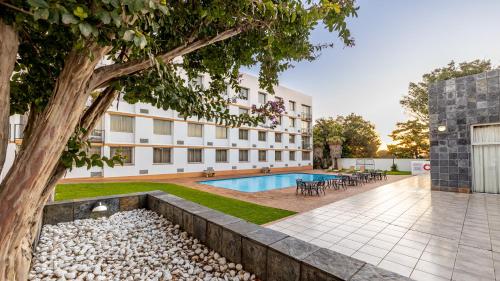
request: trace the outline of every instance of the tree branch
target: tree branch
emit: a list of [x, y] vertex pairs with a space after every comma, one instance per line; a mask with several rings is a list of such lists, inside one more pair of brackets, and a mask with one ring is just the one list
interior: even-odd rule
[[[96, 70], [93, 75], [90, 89], [95, 89], [107, 86], [110, 81], [123, 76], [128, 75], [153, 67], [155, 63], [150, 59], [146, 59], [142, 60], [138, 60], [125, 63], [115, 64], [101, 67]], [[156, 57], [166, 63], [172, 61], [174, 58], [185, 55], [209, 45], [236, 36], [248, 28], [243, 26], [239, 26], [228, 30], [227, 30], [212, 37], [198, 40], [190, 39], [185, 44]]]

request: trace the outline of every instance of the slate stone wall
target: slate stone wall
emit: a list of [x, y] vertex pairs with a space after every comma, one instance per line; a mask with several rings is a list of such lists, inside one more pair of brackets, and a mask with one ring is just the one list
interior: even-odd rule
[[[432, 189], [437, 190], [461, 192], [470, 192], [472, 181], [471, 152], [471, 126], [481, 124], [500, 122], [500, 70], [488, 72], [434, 83], [429, 88], [430, 139], [431, 181]], [[446, 125], [446, 130], [442, 132], [438, 131], [438, 126]]]
[[92, 207], [98, 202], [105, 202], [110, 211], [108, 215], [116, 212], [138, 208], [145, 208], [156, 212], [175, 224], [179, 224], [185, 231], [225, 257], [232, 262], [242, 264], [246, 270], [255, 274], [261, 281], [341, 281], [345, 280], [356, 281], [411, 281], [408, 278], [336, 252], [316, 246], [274, 230], [260, 226], [160, 191], [146, 193], [59, 202], [45, 205], [43, 223], [48, 224], [71, 221], [75, 219], [88, 218], [92, 215], [88, 206]]

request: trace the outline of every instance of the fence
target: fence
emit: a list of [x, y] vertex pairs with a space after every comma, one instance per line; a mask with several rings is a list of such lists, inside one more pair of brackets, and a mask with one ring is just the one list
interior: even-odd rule
[[[399, 171], [411, 171], [411, 161], [421, 161], [426, 159], [394, 159], [390, 158], [388, 159], [378, 158], [372, 159], [371, 157], [366, 160], [373, 160], [373, 166], [366, 166], [367, 169], [374, 168], [372, 169], [390, 170], [393, 163], [396, 164]], [[339, 163], [339, 168], [344, 169], [348, 169], [352, 167], [356, 168], [356, 164], [362, 162], [361, 160], [365, 160], [360, 158], [341, 158], [343, 159], [338, 159]]]

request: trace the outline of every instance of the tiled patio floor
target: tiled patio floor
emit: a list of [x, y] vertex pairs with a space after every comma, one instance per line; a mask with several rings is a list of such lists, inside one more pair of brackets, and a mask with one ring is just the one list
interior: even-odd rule
[[322, 247], [328, 248], [417, 280], [500, 280], [500, 196], [489, 194], [462, 194], [446, 192], [430, 191], [428, 176], [420, 176], [404, 179], [321, 207], [272, 224], [267, 226]]

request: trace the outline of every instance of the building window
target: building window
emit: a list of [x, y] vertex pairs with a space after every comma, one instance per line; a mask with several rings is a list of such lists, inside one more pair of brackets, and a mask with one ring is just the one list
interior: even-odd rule
[[239, 111], [239, 115], [248, 114], [249, 114], [249, 110], [245, 108], [241, 108], [240, 106]]
[[171, 160], [171, 148], [153, 148], [153, 163], [156, 164], [167, 164], [172, 163]]
[[275, 96], [275, 101], [278, 102], [282, 102], [283, 100], [283, 98]]
[[258, 95], [258, 102], [261, 104], [265, 104], [267, 101], [267, 94], [265, 93], [259, 92]]
[[259, 162], [266, 162], [267, 160], [267, 151], [265, 150], [259, 150], [258, 153], [258, 158]]
[[266, 141], [267, 132], [263, 131], [259, 131], [258, 134], [258, 140], [261, 141]]
[[172, 134], [171, 130], [171, 126], [172, 122], [170, 121], [162, 120], [158, 119], [154, 119], [153, 122], [154, 127], [153, 129], [153, 133], [157, 135], [170, 135]]
[[203, 150], [201, 149], [188, 149], [188, 163], [202, 163], [203, 157], [202, 158]]
[[228, 150], [221, 149], [217, 149], [216, 152], [216, 161], [217, 163], [221, 163], [228, 162]]
[[303, 151], [302, 154], [302, 160], [310, 160], [310, 152], [308, 151]]
[[203, 135], [203, 126], [202, 124], [192, 123], [188, 123], [188, 137], [202, 137]]
[[200, 87], [198, 88], [203, 89], [203, 76], [199, 75], [201, 76], [197, 76], [195, 79], [191, 80], [191, 83], [190, 83], [192, 87]]
[[289, 110], [291, 111], [295, 111], [296, 109], [296, 105], [295, 101], [290, 100], [289, 103]]
[[275, 161], [282, 161], [282, 151], [275, 151]]
[[248, 136], [249, 132], [247, 129], [239, 129], [239, 139], [242, 140], [248, 140]]
[[289, 160], [291, 161], [295, 161], [295, 151], [289, 151]]
[[294, 144], [295, 142], [295, 135], [291, 134], [289, 136], [289, 143], [290, 143]]
[[247, 88], [243, 88], [243, 86], [240, 90], [239, 97], [239, 99], [246, 100], [248, 100], [249, 93], [249, 89]]
[[91, 156], [95, 154], [101, 156], [102, 154], [102, 147], [100, 146], [90, 146], [87, 152], [88, 156]]
[[289, 124], [290, 126], [288, 127], [292, 128], [295, 128], [296, 126], [296, 120], [295, 118], [291, 118], [290, 116], [289, 120], [290, 120]]
[[133, 133], [134, 131], [134, 117], [127, 116], [123, 115], [116, 115], [112, 114], [114, 115], [110, 115], [110, 130], [113, 132], [120, 132]]
[[277, 118], [277, 125], [281, 125], [282, 123], [282, 119], [283, 119], [281, 115]]
[[239, 162], [248, 162], [249, 160], [249, 151], [247, 150], [239, 150]]
[[277, 143], [281, 143], [282, 141], [282, 133], [275, 133], [275, 142]]
[[302, 105], [302, 115], [305, 117], [309, 117], [310, 119], [311, 115], [311, 107], [306, 105]]
[[118, 155], [122, 157], [122, 160], [124, 164], [133, 164], [134, 158], [134, 148], [132, 147], [110, 147], [110, 153], [111, 157], [118, 156]]
[[311, 147], [310, 141], [310, 137], [304, 136], [302, 136], [302, 148], [305, 149], [310, 149]]
[[227, 139], [227, 133], [228, 131], [226, 127], [222, 126], [216, 126], [216, 138], [219, 139]]

